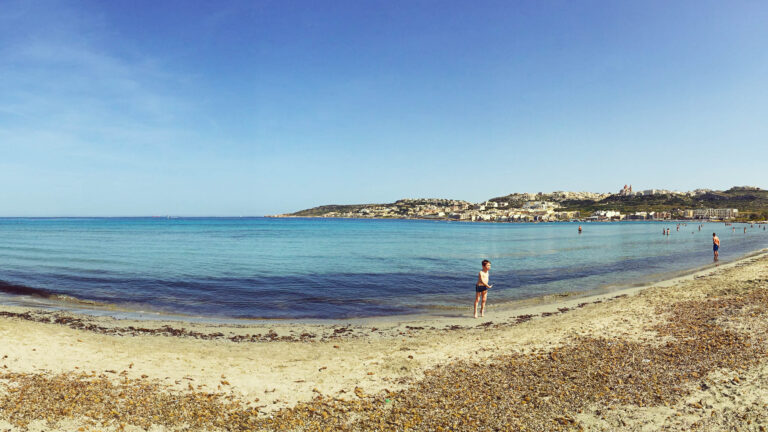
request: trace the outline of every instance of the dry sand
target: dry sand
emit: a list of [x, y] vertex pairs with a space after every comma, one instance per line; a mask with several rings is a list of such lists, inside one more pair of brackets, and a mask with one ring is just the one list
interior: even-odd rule
[[[120, 430], [122, 422], [126, 430], [162, 430], [173, 429], [172, 423], [148, 419], [139, 426], [99, 416], [96, 422], [81, 413], [60, 413], [45, 421], [37, 410], [23, 418], [10, 404], [35, 403], [14, 398], [14, 389], [27, 377], [88, 376], [75, 378], [81, 381], [101, 376], [105, 382], [151, 382], [160, 392], [228, 395], [243, 407], [258, 408], [260, 418], [290, 414], [291, 407], [318, 399], [352, 400], [364, 395], [394, 394], [412, 387], [438, 368], [455, 364], [487, 365], [499, 361], [498, 356], [553, 352], [581, 337], [602, 338], [658, 346], [675, 339], [653, 327], [664, 325], [665, 315], [658, 309], [675, 303], [768, 289], [768, 254], [764, 251], [749, 258], [657, 284], [593, 296], [549, 298], [549, 302], [503, 309], [490, 307], [485, 318], [473, 319], [469, 304], [466, 316], [437, 318], [412, 317], [383, 320], [362, 320], [327, 324], [279, 322], [243, 325], [218, 325], [194, 323], [132, 321], [2, 306], [0, 320], [0, 379], [0, 430]], [[527, 425], [533, 429], [640, 430], [687, 430], [698, 427], [703, 430], [765, 430], [768, 424], [768, 359], [762, 358], [745, 370], [714, 369], [706, 378], [708, 385], [689, 382], [679, 398], [663, 399], [665, 404], [603, 406], [594, 404], [580, 408], [567, 421]], [[768, 317], [759, 316], [727, 321], [731, 329], [760, 338], [768, 331]], [[418, 422], [409, 426], [413, 431], [422, 429]], [[459, 421], [459, 429], [475, 429]], [[316, 424], [322, 426], [324, 417], [318, 417]]]

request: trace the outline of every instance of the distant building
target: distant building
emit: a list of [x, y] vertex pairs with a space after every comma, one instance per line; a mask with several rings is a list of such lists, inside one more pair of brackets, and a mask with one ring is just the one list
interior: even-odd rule
[[628, 215], [626, 217], [627, 219], [632, 220], [645, 220], [649, 218], [649, 216], [647, 212], [635, 212], [634, 214]]
[[697, 209], [693, 210], [693, 219], [730, 219], [734, 218], [738, 216], [738, 209]]
[[623, 188], [618, 192], [618, 194], [624, 196], [633, 195], [632, 190], [632, 185], [630, 184], [629, 186], [625, 184]]
[[547, 201], [528, 201], [523, 204], [523, 209], [534, 210], [545, 210], [557, 208], [559, 206], [556, 203]]
[[600, 220], [620, 220], [625, 217], [619, 211], [609, 210], [601, 210], [593, 213], [593, 217], [595, 217]]
[[563, 220], [578, 218], [580, 217], [580, 212], [578, 211], [564, 211], [562, 212], [558, 212], [554, 213], [555, 218]]

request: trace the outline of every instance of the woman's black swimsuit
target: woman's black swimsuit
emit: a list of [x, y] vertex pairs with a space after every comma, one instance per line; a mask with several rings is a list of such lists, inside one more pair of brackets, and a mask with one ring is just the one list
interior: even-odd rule
[[480, 293], [486, 291], [487, 291], [488, 288], [485, 286], [481, 285], [477, 285], [475, 286], [476, 290], [476, 293]]

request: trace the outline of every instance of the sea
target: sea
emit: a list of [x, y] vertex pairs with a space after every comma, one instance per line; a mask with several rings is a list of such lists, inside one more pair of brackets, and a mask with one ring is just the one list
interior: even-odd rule
[[[679, 222], [633, 222], [479, 223], [451, 221], [308, 218], [0, 218], [0, 304], [25, 305], [113, 314], [135, 313], [140, 316], [168, 315], [216, 319], [343, 319], [417, 314], [441, 316], [465, 313], [474, 301], [474, 285], [483, 259], [492, 261], [489, 304], [494, 306], [538, 297], [609, 290], [645, 284], [712, 266], [712, 232], [721, 238], [720, 263], [733, 261], [768, 246], [768, 232], [759, 225], [711, 223]], [[661, 235], [669, 227], [670, 236]]]

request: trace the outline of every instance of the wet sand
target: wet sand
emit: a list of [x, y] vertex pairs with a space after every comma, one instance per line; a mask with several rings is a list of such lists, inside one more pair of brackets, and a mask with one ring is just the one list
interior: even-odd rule
[[764, 252], [746, 259], [644, 287], [578, 297], [556, 297], [511, 308], [494, 308], [491, 292], [486, 318], [472, 319], [470, 303], [464, 316], [370, 319], [326, 324], [277, 322], [243, 325], [221, 325], [172, 321], [132, 321], [6, 306], [0, 310], [0, 430], [172, 430], [187, 427], [197, 430], [249, 430], [254, 429], [321, 430], [325, 428], [360, 430], [478, 430], [495, 428], [617, 430], [759, 429], [768, 426], [768, 343], [768, 255]]

